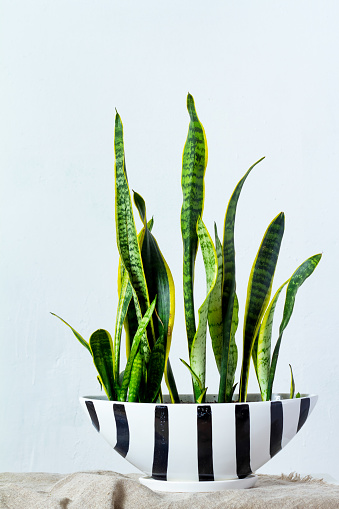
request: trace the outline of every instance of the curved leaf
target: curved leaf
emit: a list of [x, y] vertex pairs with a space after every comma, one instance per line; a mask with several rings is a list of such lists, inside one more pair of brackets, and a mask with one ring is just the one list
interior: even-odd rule
[[266, 231], [253, 265], [250, 276], [248, 285], [244, 324], [243, 355], [240, 388], [240, 402], [246, 402], [250, 360], [255, 339], [264, 313], [270, 297], [274, 273], [277, 261], [284, 230], [284, 214], [280, 213], [270, 224]]
[[92, 334], [90, 338], [89, 343], [92, 352], [94, 364], [99, 374], [101, 382], [109, 400], [115, 400], [116, 396], [114, 388], [113, 363], [112, 352], [113, 348], [112, 339], [108, 331], [103, 329], [99, 329]]
[[[217, 256], [213, 242], [201, 218], [199, 218], [197, 224], [197, 232], [202, 252], [206, 275], [207, 296], [198, 311], [199, 321], [198, 327], [195, 335], [193, 341], [190, 354], [190, 366], [199, 378], [203, 386], [205, 386], [206, 352], [206, 337], [207, 319], [210, 296], [216, 282], [218, 271], [218, 265]], [[193, 386], [196, 399], [200, 396], [200, 390], [195, 380], [193, 378]]]
[[204, 390], [203, 384], [198, 376], [191, 367], [186, 361], [180, 358], [180, 360], [188, 369], [191, 375], [193, 380], [195, 380], [196, 383], [198, 387], [201, 392], [200, 392], [201, 394]]
[[322, 254], [318, 254], [309, 258], [298, 267], [291, 277], [287, 286], [285, 302], [282, 321], [279, 330], [279, 336], [273, 353], [270, 371], [268, 394], [270, 400], [272, 395], [272, 390], [276, 367], [283, 333], [289, 322], [293, 311], [297, 291], [307, 278], [313, 273], [321, 258]]
[[198, 245], [198, 239], [196, 228], [198, 217], [202, 215], [204, 200], [204, 177], [207, 164], [207, 145], [204, 129], [198, 118], [195, 108], [193, 97], [188, 93], [187, 100], [187, 107], [190, 117], [189, 129], [183, 153], [182, 170], [182, 182], [183, 202], [181, 212], [181, 228], [183, 243], [183, 282], [185, 317], [188, 343], [190, 352], [196, 330], [194, 311], [193, 282], [194, 278], [194, 268]]
[[261, 325], [258, 337], [256, 371], [263, 402], [268, 400], [268, 388], [270, 371], [271, 355], [271, 343], [272, 329], [275, 309], [280, 293], [289, 280], [288, 280], [282, 284], [275, 294], [271, 302], [265, 312]]
[[222, 359], [221, 361], [220, 382], [218, 402], [223, 402], [226, 394], [226, 386], [229, 352], [231, 337], [231, 333], [235, 293], [236, 286], [235, 275], [235, 258], [234, 235], [234, 231], [236, 212], [238, 202], [244, 183], [252, 169], [265, 158], [261, 158], [257, 162], [253, 164], [238, 183], [229, 201], [225, 216], [224, 224], [223, 247], [223, 271], [222, 294], [222, 311], [223, 333]]
[[92, 356], [92, 353], [89, 345], [85, 339], [72, 327], [64, 320], [59, 316], [51, 312], [52, 315], [56, 317], [69, 327], [72, 331], [75, 336], [78, 340], [89, 352]]

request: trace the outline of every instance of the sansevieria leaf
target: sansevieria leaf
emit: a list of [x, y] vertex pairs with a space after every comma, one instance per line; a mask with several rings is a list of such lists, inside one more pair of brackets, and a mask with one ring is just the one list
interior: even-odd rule
[[272, 329], [275, 309], [280, 294], [283, 289], [289, 280], [288, 280], [282, 284], [275, 294], [271, 302], [265, 312], [261, 325], [258, 337], [256, 361], [256, 369], [262, 400], [264, 401], [268, 400], [268, 388], [270, 371], [271, 357], [271, 343]]
[[[138, 193], [134, 192], [134, 200], [145, 228], [145, 235], [143, 241], [141, 254], [150, 300], [157, 296], [156, 311], [157, 318], [154, 317], [153, 322], [155, 334], [158, 344], [156, 357], [161, 365], [165, 367], [165, 379], [172, 401], [178, 400], [177, 391], [173, 376], [168, 378], [168, 362], [175, 312], [175, 291], [173, 278], [171, 272], [154, 236], [146, 225], [146, 207], [144, 199]], [[154, 366], [154, 362], [155, 356], [153, 356], [152, 367], [153, 372], [157, 371]], [[156, 385], [154, 376], [152, 374], [152, 386]], [[164, 352], [164, 359], [160, 360], [160, 352]], [[147, 384], [149, 392], [150, 383], [148, 380]], [[151, 358], [153, 353], [153, 348], [152, 350]]]
[[225, 402], [231, 402], [234, 391], [234, 383], [235, 373], [237, 365], [238, 355], [238, 351], [237, 346], [235, 340], [235, 335], [237, 330], [238, 324], [238, 317], [239, 307], [238, 298], [235, 292], [234, 300], [233, 313], [232, 319], [231, 334], [229, 349], [228, 360], [228, 364], [226, 378], [226, 395]]
[[[217, 279], [218, 269], [218, 262], [216, 253], [213, 242], [201, 218], [199, 218], [197, 224], [197, 232], [201, 247], [206, 275], [207, 296], [198, 311], [199, 319], [198, 327], [195, 335], [193, 341], [190, 354], [190, 365], [192, 369], [196, 374], [205, 388], [206, 354], [206, 335], [208, 311], [210, 296]], [[200, 396], [200, 388], [193, 377], [193, 386], [196, 399]]]
[[235, 257], [234, 234], [236, 211], [240, 194], [246, 179], [251, 171], [263, 158], [252, 165], [237, 185], [229, 201], [225, 216], [224, 226], [223, 247], [223, 271], [222, 294], [222, 311], [223, 333], [222, 359], [221, 361], [220, 380], [218, 402], [224, 402], [225, 400], [228, 363], [233, 313], [236, 286], [235, 271]]
[[114, 388], [113, 363], [112, 352], [113, 349], [112, 340], [110, 333], [103, 329], [99, 329], [92, 334], [90, 338], [89, 343], [92, 353], [95, 366], [100, 376], [101, 382], [109, 400], [115, 400], [116, 396]]
[[[119, 253], [124, 267], [128, 273], [131, 284], [133, 288], [133, 295], [138, 321], [142, 318], [149, 306], [149, 299], [138, 239], [134, 219], [130, 193], [128, 185], [125, 167], [125, 160], [123, 136], [123, 127], [120, 117], [117, 112], [115, 120], [115, 136], [114, 140], [115, 154], [115, 210], [117, 242]], [[150, 346], [145, 335], [142, 341], [142, 347], [144, 358], [147, 363], [150, 353]]]
[[183, 153], [182, 170], [182, 182], [183, 202], [181, 212], [181, 228], [183, 243], [183, 284], [185, 316], [188, 344], [190, 352], [196, 330], [194, 311], [193, 287], [195, 262], [198, 245], [198, 239], [196, 228], [198, 217], [202, 216], [204, 201], [204, 177], [207, 164], [207, 144], [204, 129], [197, 115], [193, 98], [189, 93], [187, 99], [187, 107], [190, 118], [189, 129]]
[[88, 343], [74, 328], [70, 326], [67, 322], [57, 315], [53, 313], [51, 313], [52, 315], [56, 317], [69, 327], [72, 331], [75, 336], [78, 340], [89, 352], [92, 356], [92, 353], [90, 347]]
[[133, 364], [135, 357], [138, 352], [140, 343], [145, 331], [148, 324], [150, 320], [156, 304], [156, 300], [155, 298], [149, 307], [144, 316], [140, 321], [138, 329], [133, 339], [131, 350], [126, 365], [121, 386], [119, 393], [119, 401], [126, 401], [127, 394], [128, 388], [130, 381]]
[[293, 311], [297, 291], [307, 278], [313, 273], [321, 258], [322, 254], [318, 254], [309, 258], [299, 266], [290, 278], [287, 288], [282, 321], [279, 328], [279, 336], [273, 353], [270, 372], [268, 391], [268, 398], [271, 399], [272, 394], [272, 390], [276, 367], [283, 333], [289, 322]]
[[[201, 381], [197, 375], [191, 367], [185, 360], [181, 359], [180, 360], [188, 369], [192, 377], [192, 381], [193, 379], [195, 382], [196, 390], [197, 394], [196, 399], [197, 397], [197, 403], [199, 403], [199, 399], [201, 398], [202, 394], [205, 394], [206, 390], [203, 385]], [[200, 394], [199, 392], [200, 390]]]
[[139, 350], [134, 358], [132, 367], [129, 385], [128, 390], [128, 402], [135, 402], [139, 400], [139, 392], [143, 371], [143, 366], [144, 360]]
[[[125, 301], [129, 302], [127, 313], [125, 317], [124, 324], [126, 339], [126, 355], [128, 359], [131, 346], [131, 342], [135, 334], [138, 327], [138, 319], [136, 314], [134, 300], [129, 297], [132, 295], [132, 288], [128, 277], [128, 285], [126, 289], [125, 295], [125, 299], [122, 305], [124, 309], [126, 302]], [[122, 263], [120, 257], [119, 261], [118, 276], [118, 293], [120, 298], [122, 282], [124, 276], [126, 271]], [[144, 227], [138, 235], [138, 240], [139, 246], [141, 245], [144, 237], [145, 232]], [[151, 231], [153, 227], [153, 217], [147, 224], [148, 229]], [[120, 333], [120, 337], [115, 337], [115, 343], [118, 338], [121, 339], [121, 332], [119, 328], [117, 333]], [[116, 352], [116, 359], [118, 355]], [[119, 350], [119, 356], [120, 354], [120, 348]], [[120, 301], [119, 304], [120, 307]]]
[[120, 355], [120, 351], [121, 335], [124, 322], [125, 321], [128, 309], [132, 296], [132, 288], [130, 284], [128, 274], [126, 270], [125, 272], [122, 281], [119, 298], [118, 306], [117, 310], [115, 331], [114, 342], [114, 377], [117, 382], [119, 377]]
[[165, 337], [162, 335], [157, 341], [152, 350], [148, 367], [147, 376], [147, 383], [145, 401], [148, 402], [154, 402], [156, 399], [159, 393], [164, 372], [166, 357], [165, 341]]
[[271, 291], [274, 274], [284, 230], [284, 214], [280, 213], [270, 224], [266, 231], [254, 262], [251, 272], [248, 285], [244, 324], [243, 353], [240, 388], [240, 402], [246, 402], [250, 361], [254, 342], [264, 313], [270, 298]]
[[291, 377], [290, 394], [290, 399], [292, 399], [294, 398], [295, 390], [295, 383], [293, 373], [292, 367], [289, 363]]
[[223, 269], [222, 246], [218, 236], [216, 223], [214, 224], [215, 232], [215, 246], [218, 264], [218, 270], [216, 282], [211, 292], [208, 313], [208, 322], [214, 356], [219, 373], [221, 368], [222, 349], [223, 337], [222, 310], [222, 285]]

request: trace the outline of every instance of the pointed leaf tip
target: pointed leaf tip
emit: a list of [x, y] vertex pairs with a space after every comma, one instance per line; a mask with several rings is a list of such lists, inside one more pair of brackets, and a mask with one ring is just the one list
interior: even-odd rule
[[191, 120], [195, 120], [197, 117], [194, 100], [192, 95], [188, 93], [187, 98], [187, 109], [191, 118]]

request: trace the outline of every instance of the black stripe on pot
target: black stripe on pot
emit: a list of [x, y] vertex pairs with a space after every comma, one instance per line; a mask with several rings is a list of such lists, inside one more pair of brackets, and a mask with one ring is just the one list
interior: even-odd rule
[[297, 431], [298, 432], [304, 424], [307, 419], [309, 413], [310, 405], [310, 398], [302, 398], [300, 401], [300, 410]]
[[167, 406], [157, 405], [155, 409], [154, 431], [155, 429], [153, 461], [152, 472], [152, 478], [159, 480], [167, 480], [168, 457], [169, 445], [169, 433], [168, 410]]
[[197, 407], [197, 425], [198, 467], [199, 481], [214, 481], [213, 460], [212, 437], [212, 414], [211, 407], [207, 405]]
[[270, 442], [270, 454], [271, 458], [277, 454], [282, 448], [283, 421], [283, 410], [281, 401], [272, 401], [270, 408], [271, 425]]
[[99, 422], [96, 411], [94, 405], [92, 401], [85, 401], [86, 406], [91, 419], [93, 425], [98, 432], [100, 431], [100, 427]]
[[237, 476], [241, 479], [246, 477], [252, 473], [250, 462], [250, 421], [249, 404], [235, 404], [236, 444], [236, 454]]
[[113, 404], [113, 409], [116, 425], [117, 442], [114, 448], [122, 457], [126, 457], [129, 449], [129, 438], [130, 440], [129, 431], [129, 427], [125, 407], [123, 404]]

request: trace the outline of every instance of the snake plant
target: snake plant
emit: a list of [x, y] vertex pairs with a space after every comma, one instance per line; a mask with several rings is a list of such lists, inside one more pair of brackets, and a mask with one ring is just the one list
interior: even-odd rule
[[[100, 329], [94, 332], [87, 341], [65, 321], [59, 317], [71, 330], [80, 343], [89, 351], [98, 372], [98, 380], [109, 400], [141, 402], [162, 401], [161, 383], [164, 377], [173, 404], [180, 401], [169, 357], [175, 310], [174, 284], [171, 272], [152, 232], [154, 220], [147, 221], [145, 200], [136, 191], [131, 195], [126, 171], [123, 126], [120, 116], [116, 112], [114, 145], [115, 153], [115, 212], [117, 245], [120, 257], [118, 272], [118, 303], [114, 339], [107, 330]], [[234, 234], [237, 205], [243, 187], [250, 173], [264, 158], [260, 159], [248, 169], [233, 191], [226, 210], [221, 242], [215, 223], [213, 240], [202, 219], [204, 204], [204, 182], [208, 155], [205, 131], [198, 117], [192, 95], [187, 95], [187, 107], [190, 121], [182, 161], [182, 184], [183, 200], [181, 212], [181, 229], [183, 244], [183, 297], [189, 362], [181, 359], [192, 377], [193, 393], [196, 403], [204, 402], [206, 394], [206, 342], [208, 329], [219, 376], [218, 402], [231, 402], [234, 396], [238, 350], [235, 338], [239, 321], [239, 303], [236, 290], [235, 249]], [[246, 402], [250, 363], [253, 361], [262, 399], [270, 401], [282, 337], [291, 317], [297, 291], [314, 270], [321, 258], [320, 254], [314, 255], [301, 264], [286, 282], [282, 284], [271, 299], [273, 281], [286, 221], [281, 211], [269, 224], [256, 254], [249, 278], [244, 316], [242, 357], [239, 390], [239, 401]], [[195, 263], [199, 245], [201, 249], [206, 275], [206, 296], [196, 312], [194, 300], [194, 281]], [[272, 327], [277, 300], [285, 288], [286, 292], [283, 315], [274, 349], [271, 354]], [[123, 328], [125, 332], [127, 361], [124, 371], [120, 370], [120, 353]], [[141, 230], [137, 232], [134, 219], [133, 202], [143, 224]], [[290, 365], [291, 377], [290, 397], [294, 398], [295, 386], [293, 373]]]

